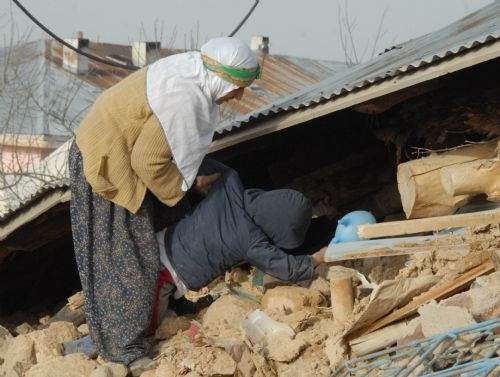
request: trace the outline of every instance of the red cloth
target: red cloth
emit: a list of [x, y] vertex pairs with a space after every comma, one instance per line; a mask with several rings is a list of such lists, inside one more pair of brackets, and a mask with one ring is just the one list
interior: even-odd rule
[[160, 294], [161, 289], [168, 283], [175, 284], [172, 276], [168, 269], [164, 268], [161, 272], [157, 283], [157, 287], [155, 299], [153, 309], [153, 314], [151, 323], [147, 331], [147, 336], [153, 335], [157, 327], [158, 315], [159, 304]]

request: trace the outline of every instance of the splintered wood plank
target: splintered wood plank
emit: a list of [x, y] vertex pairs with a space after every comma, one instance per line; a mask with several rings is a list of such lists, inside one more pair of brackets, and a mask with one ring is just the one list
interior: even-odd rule
[[500, 208], [492, 210], [477, 212], [444, 216], [390, 222], [374, 224], [360, 225], [358, 228], [358, 234], [361, 239], [365, 239], [403, 235], [434, 231], [438, 231], [444, 229], [458, 227], [483, 226], [491, 224], [496, 224], [500, 223]]
[[421, 252], [428, 252], [438, 247], [442, 250], [458, 251], [468, 251], [470, 246], [468, 240], [468, 236], [452, 235], [446, 234], [444, 235], [437, 235], [395, 238], [370, 240], [330, 244], [327, 249], [325, 256], [325, 261], [329, 262], [376, 257], [414, 254]]
[[494, 270], [494, 266], [491, 261], [487, 261], [463, 274], [453, 280], [427, 292], [416, 298], [406, 305], [383, 318], [375, 322], [360, 332], [359, 335], [365, 335], [411, 315], [417, 312], [418, 308], [423, 305], [428, 303], [433, 300], [439, 300], [445, 298], [459, 290], [463, 289], [470, 285], [477, 277], [488, 273]]
[[85, 300], [82, 291], [79, 291], [67, 299], [69, 308], [72, 310], [75, 310], [80, 308], [85, 304]]
[[393, 345], [401, 339], [406, 337], [412, 334], [420, 323], [420, 320], [413, 320], [408, 322], [404, 321], [399, 322], [373, 332], [348, 341], [353, 354], [357, 357], [363, 356]]

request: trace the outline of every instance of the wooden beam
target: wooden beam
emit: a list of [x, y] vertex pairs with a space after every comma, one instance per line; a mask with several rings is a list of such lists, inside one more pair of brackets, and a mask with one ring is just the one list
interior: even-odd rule
[[361, 239], [367, 239], [383, 237], [387, 237], [425, 232], [437, 231], [449, 228], [459, 227], [482, 226], [500, 223], [500, 208], [492, 210], [470, 213], [408, 220], [390, 222], [374, 224], [360, 225], [358, 228], [358, 234]]
[[429, 252], [437, 246], [443, 250], [447, 250], [460, 251], [469, 250], [470, 246], [467, 240], [464, 241], [462, 236], [450, 235], [446, 234], [444, 235], [437, 235], [380, 239], [330, 244], [327, 249], [325, 256], [325, 262], [333, 262], [345, 260], [360, 259], [375, 257], [402, 255], [408, 255], [423, 252]]
[[353, 110], [363, 113], [372, 114], [378, 114], [386, 111], [396, 105], [409, 99], [441, 88], [443, 85], [440, 80], [433, 80], [435, 81], [425, 82], [406, 89], [403, 91], [392, 93], [382, 97], [376, 98], [372, 100], [353, 107]]
[[330, 279], [331, 306], [334, 322], [340, 325], [344, 325], [347, 321], [353, 310], [354, 302], [354, 296], [352, 282], [351, 278], [345, 279]]
[[483, 159], [467, 163], [445, 167], [441, 171], [441, 182], [445, 192], [450, 195], [456, 196], [459, 195], [470, 195], [487, 194], [488, 200], [495, 201], [500, 201], [500, 159], [498, 155], [493, 159]]
[[375, 322], [371, 325], [362, 330], [360, 335], [365, 335], [416, 313], [419, 307], [433, 300], [439, 300], [445, 298], [454, 293], [467, 287], [478, 277], [494, 270], [494, 266], [492, 262], [488, 261], [472, 269], [451, 281], [446, 283], [419, 296], [405, 306], [397, 310], [385, 317]]
[[419, 320], [414, 320], [409, 322], [403, 321], [396, 323], [376, 331], [351, 340], [349, 342], [350, 349], [356, 357], [360, 357], [393, 345], [397, 343], [401, 339], [407, 337], [412, 334], [419, 323]]
[[[444, 168], [455, 166], [465, 166], [474, 161], [495, 158], [498, 154], [499, 138], [491, 141], [472, 144], [437, 153], [432, 153], [428, 156], [399, 164], [397, 170], [397, 180], [402, 206], [407, 218], [425, 218], [450, 215], [469, 201], [475, 193], [465, 193], [461, 195], [450, 195], [445, 189], [442, 182], [442, 173]], [[471, 174], [469, 178], [479, 187], [479, 181], [484, 180], [491, 182], [488, 188], [494, 191], [495, 182], [497, 177], [494, 171], [485, 170], [487, 177], [482, 174], [478, 175], [471, 172], [476, 169], [468, 169]], [[463, 173], [464, 167], [458, 169]]]
[[291, 112], [286, 112], [278, 114], [261, 122], [257, 125], [244, 125], [242, 130], [212, 142], [209, 152], [214, 152], [267, 134], [294, 126], [331, 113], [357, 105], [418, 84], [438, 78], [469, 67], [484, 62], [500, 57], [500, 43], [496, 42], [468, 52], [462, 55], [452, 57], [447, 60], [408, 72], [361, 89], [353, 91], [320, 104]]
[[72, 310], [75, 310], [80, 308], [85, 304], [85, 300], [82, 291], [79, 291], [67, 299], [69, 308]]

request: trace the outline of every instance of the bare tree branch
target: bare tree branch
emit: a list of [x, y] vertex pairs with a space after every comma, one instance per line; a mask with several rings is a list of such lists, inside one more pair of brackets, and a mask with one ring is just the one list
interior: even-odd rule
[[368, 58], [373, 58], [375, 55], [382, 37], [387, 33], [384, 29], [384, 23], [388, 12], [388, 8], [385, 8], [377, 26], [377, 30], [373, 39], [373, 40], [368, 39], [365, 43], [363, 50], [360, 56], [358, 46], [355, 41], [355, 33], [357, 25], [356, 18], [351, 18], [348, 9], [348, 4], [347, 0], [344, 0], [344, 5], [339, 4], [337, 18], [339, 33], [339, 38], [344, 57], [345, 63], [350, 66], [360, 63], [366, 56], [367, 51], [371, 51]]

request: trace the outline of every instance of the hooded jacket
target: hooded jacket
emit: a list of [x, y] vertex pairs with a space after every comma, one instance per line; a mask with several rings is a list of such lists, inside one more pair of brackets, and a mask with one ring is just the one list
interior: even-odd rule
[[194, 290], [202, 288], [240, 262], [246, 261], [272, 276], [285, 281], [294, 282], [304, 281], [312, 278], [313, 274], [312, 258], [308, 255], [297, 256], [289, 255], [279, 247], [296, 248], [302, 243], [310, 223], [311, 213], [311, 205], [303, 195], [293, 190], [277, 190], [268, 192], [260, 190], [244, 190], [241, 180], [235, 171], [213, 160], [205, 159], [200, 170], [200, 174], [222, 173], [222, 177], [213, 185], [207, 197], [199, 203], [197, 207], [165, 233], [166, 252], [176, 273], [189, 289]]

